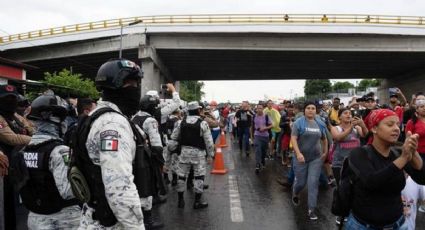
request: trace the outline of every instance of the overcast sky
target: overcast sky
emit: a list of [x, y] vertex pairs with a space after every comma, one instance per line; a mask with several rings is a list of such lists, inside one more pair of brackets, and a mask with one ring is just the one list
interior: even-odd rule
[[[257, 14], [276, 13], [333, 14], [337, 13], [344, 14], [370, 14], [416, 16], [425, 16], [425, 0], [298, 0], [259, 0], [255, 1], [243, 0], [157, 0], [120, 0], [116, 1], [96, 0], [69, 0], [65, 1], [55, 0], [19, 0], [9, 1], [3, 0], [0, 6], [0, 36], [71, 24], [117, 18], [137, 16], [191, 14], [231, 14], [242, 13]], [[296, 81], [258, 81], [228, 82], [206, 82], [206, 100], [215, 99], [221, 101], [239, 101], [244, 99], [253, 100], [260, 99], [267, 95], [271, 97], [280, 97], [287, 98], [303, 94], [304, 80]]]

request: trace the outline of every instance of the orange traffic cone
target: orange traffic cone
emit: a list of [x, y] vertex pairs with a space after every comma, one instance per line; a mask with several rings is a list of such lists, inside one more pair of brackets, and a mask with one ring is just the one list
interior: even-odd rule
[[224, 161], [222, 152], [220, 147], [217, 147], [216, 149], [216, 153], [215, 153], [213, 169], [211, 172], [211, 174], [225, 174], [227, 173], [227, 169], [225, 169], [224, 165]]
[[220, 137], [220, 141], [218, 145], [218, 147], [226, 147], [228, 146], [226, 142], [226, 137], [224, 131], [222, 131]]

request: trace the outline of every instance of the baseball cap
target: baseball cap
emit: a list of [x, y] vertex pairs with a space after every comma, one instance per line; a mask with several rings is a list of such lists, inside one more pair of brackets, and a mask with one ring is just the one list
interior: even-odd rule
[[200, 108], [202, 108], [197, 101], [191, 101], [193, 102], [189, 102], [188, 105], [188, 110], [196, 110]]

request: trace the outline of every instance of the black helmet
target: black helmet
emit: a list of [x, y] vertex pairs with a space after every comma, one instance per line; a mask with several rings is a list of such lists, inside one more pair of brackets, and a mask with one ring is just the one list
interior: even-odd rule
[[157, 107], [160, 102], [159, 97], [158, 97], [154, 95], [145, 94], [147, 95], [143, 96], [140, 102], [140, 109], [143, 111], [150, 112], [148, 113], [155, 111], [153, 110]]
[[18, 106], [22, 107], [26, 107], [30, 106], [30, 103], [28, 99], [24, 96], [20, 94], [18, 94]]
[[125, 59], [118, 59], [114, 60], [111, 60], [103, 64], [99, 69], [96, 77], [95, 82], [98, 89], [117, 89], [122, 88], [123, 84], [124, 84], [124, 80], [129, 79], [134, 79], [139, 81], [143, 78], [143, 74], [139, 66], [133, 62]]
[[58, 117], [62, 122], [66, 117], [68, 113], [67, 107], [68, 108], [66, 101], [58, 96], [54, 95], [53, 91], [48, 91], [48, 92], [36, 98], [31, 104], [31, 111], [29, 115], [30, 118], [40, 120], [49, 120], [53, 116]]

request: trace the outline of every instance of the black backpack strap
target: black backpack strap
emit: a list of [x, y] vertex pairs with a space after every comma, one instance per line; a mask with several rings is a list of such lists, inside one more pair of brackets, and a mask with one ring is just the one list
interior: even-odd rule
[[[366, 152], [368, 160], [371, 161], [375, 156], [375, 154], [372, 146], [368, 144], [362, 147]], [[353, 165], [349, 159], [347, 159], [348, 161], [350, 170], [354, 173], [355, 178], [358, 178], [360, 174], [359, 169]]]
[[137, 115], [132, 119], [132, 123], [133, 122], [141, 128], [143, 129], [143, 125], [147, 118], [152, 117], [153, 119], [153, 116], [147, 115], [143, 116], [139, 115]]

